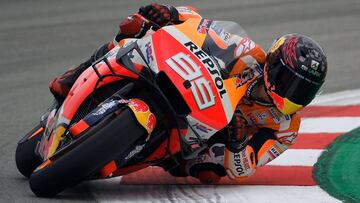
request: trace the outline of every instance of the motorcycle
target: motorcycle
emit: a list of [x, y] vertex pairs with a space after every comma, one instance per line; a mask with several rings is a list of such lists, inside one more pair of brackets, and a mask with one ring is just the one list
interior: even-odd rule
[[[82, 73], [71, 89], [67, 97], [61, 104], [55, 101], [41, 118], [39, 123], [18, 142], [16, 153], [16, 164], [19, 171], [28, 179], [32, 191], [36, 196], [51, 197], [85, 180], [108, 178], [125, 175], [150, 166], [169, 165], [174, 168], [181, 160], [194, 158], [207, 148], [207, 141], [217, 132], [225, 128], [231, 120], [237, 104], [245, 93], [246, 88], [238, 85], [238, 78], [227, 78], [222, 64], [212, 54], [217, 51], [210, 43], [226, 43], [230, 34], [245, 36], [243, 29], [237, 23], [225, 21], [213, 21], [206, 19], [190, 19], [181, 24], [162, 27], [141, 39], [126, 39]], [[222, 42], [212, 41], [212, 31], [223, 37]], [[153, 22], [147, 21], [151, 26], [156, 27]]]

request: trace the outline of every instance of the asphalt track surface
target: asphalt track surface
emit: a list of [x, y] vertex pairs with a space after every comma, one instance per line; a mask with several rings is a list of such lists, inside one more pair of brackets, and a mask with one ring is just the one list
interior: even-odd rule
[[[52, 99], [47, 87], [49, 80], [54, 76], [64, 72], [66, 68], [86, 60], [99, 45], [110, 40], [117, 31], [117, 24], [128, 14], [137, 11], [138, 7], [147, 3], [146, 1], [133, 1], [111, 0], [107, 1], [85, 0], [74, 1], [70, 0], [57, 1], [41, 0], [21, 0], [17, 1], [1, 0], [0, 5], [0, 202], [31, 202], [45, 202], [49, 200], [36, 198], [30, 191], [27, 181], [17, 172], [14, 161], [14, 153], [17, 141], [29, 130], [49, 104]], [[241, 24], [252, 38], [266, 49], [270, 45], [274, 38], [282, 34], [294, 32], [306, 34], [312, 37], [320, 43], [328, 54], [329, 68], [325, 93], [360, 88], [360, 0], [244, 0], [240, 1], [220, 0], [208, 0], [199, 2], [189, 1], [182, 1], [181, 5], [187, 4], [199, 8], [202, 15], [209, 18], [223, 20], [233, 20]], [[91, 194], [88, 183], [84, 183], [64, 193], [55, 199], [53, 202], [96, 201]], [[132, 192], [122, 186], [114, 185], [123, 193]]]

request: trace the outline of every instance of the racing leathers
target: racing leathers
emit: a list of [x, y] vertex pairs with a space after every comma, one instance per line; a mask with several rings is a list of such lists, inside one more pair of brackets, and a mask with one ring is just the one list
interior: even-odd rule
[[[209, 141], [209, 147], [207, 151], [192, 160], [184, 161], [182, 165], [169, 171], [172, 175], [183, 176], [189, 175], [199, 178], [202, 182], [209, 183], [227, 174], [231, 179], [240, 180], [253, 174], [257, 167], [264, 165], [278, 156], [288, 148], [294, 141], [297, 135], [300, 119], [297, 114], [289, 115], [284, 115], [271, 103], [259, 100], [253, 89], [263, 85], [261, 66], [265, 61], [266, 54], [260, 46], [247, 37], [243, 37], [231, 34], [218, 27], [212, 26], [212, 21], [201, 17], [192, 7], [176, 7], [154, 4], [140, 8], [139, 13], [162, 26], [173, 24], [179, 24], [191, 18], [201, 19], [197, 32], [206, 32], [207, 36], [201, 49], [213, 56], [223, 69], [224, 77], [236, 77], [238, 86], [247, 85], [247, 93], [237, 106], [233, 119], [229, 126], [214, 135]], [[137, 15], [131, 15], [120, 24], [120, 31], [116, 36], [113, 41], [102, 46], [88, 60], [77, 67], [66, 72], [63, 76], [56, 78], [50, 82], [50, 89], [57, 99], [63, 100], [78, 76], [94, 62], [103, 56], [116, 46], [124, 43], [124, 39], [131, 37], [141, 38], [148, 32], [149, 28]], [[65, 88], [56, 86], [65, 84]], [[157, 20], [160, 15], [161, 19]]]
[[[213, 176], [207, 177], [199, 177], [199, 171], [212, 169], [219, 177], [227, 175], [232, 180], [240, 181], [247, 177], [251, 176], [257, 168], [266, 164], [277, 157], [286, 150], [289, 146], [293, 144], [296, 138], [300, 124], [300, 118], [298, 114], [288, 115], [282, 114], [273, 104], [256, 99], [256, 95], [253, 95], [253, 89], [263, 85], [262, 75], [260, 74], [244, 84], [248, 87], [246, 94], [241, 100], [237, 106], [232, 122], [237, 123], [230, 126], [228, 130], [235, 131], [235, 135], [225, 133], [225, 137], [222, 132], [215, 134], [209, 141], [210, 145], [209, 150], [194, 159], [186, 162], [183, 167], [187, 174], [191, 175], [198, 178], [204, 183], [214, 183]], [[231, 136], [237, 136], [241, 139], [232, 139]]]

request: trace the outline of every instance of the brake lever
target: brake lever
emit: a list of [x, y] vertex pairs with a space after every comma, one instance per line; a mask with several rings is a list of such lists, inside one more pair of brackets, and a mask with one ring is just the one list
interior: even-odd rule
[[140, 18], [148, 25], [152, 26], [154, 29], [155, 30], [157, 30], [161, 28], [161, 26], [156, 23], [155, 22], [150, 20], [146, 18], [140, 14], [139, 13], [135, 13], [134, 15]]

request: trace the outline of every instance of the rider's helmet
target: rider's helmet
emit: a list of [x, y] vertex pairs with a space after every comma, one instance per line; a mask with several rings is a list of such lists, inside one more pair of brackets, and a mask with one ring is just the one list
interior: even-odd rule
[[298, 34], [287, 34], [277, 39], [271, 46], [264, 65], [264, 76], [265, 86], [268, 94], [272, 99], [274, 103], [281, 112], [286, 115], [294, 113], [310, 103], [323, 85], [327, 70], [327, 60], [324, 52], [317, 42], [306, 36]]

